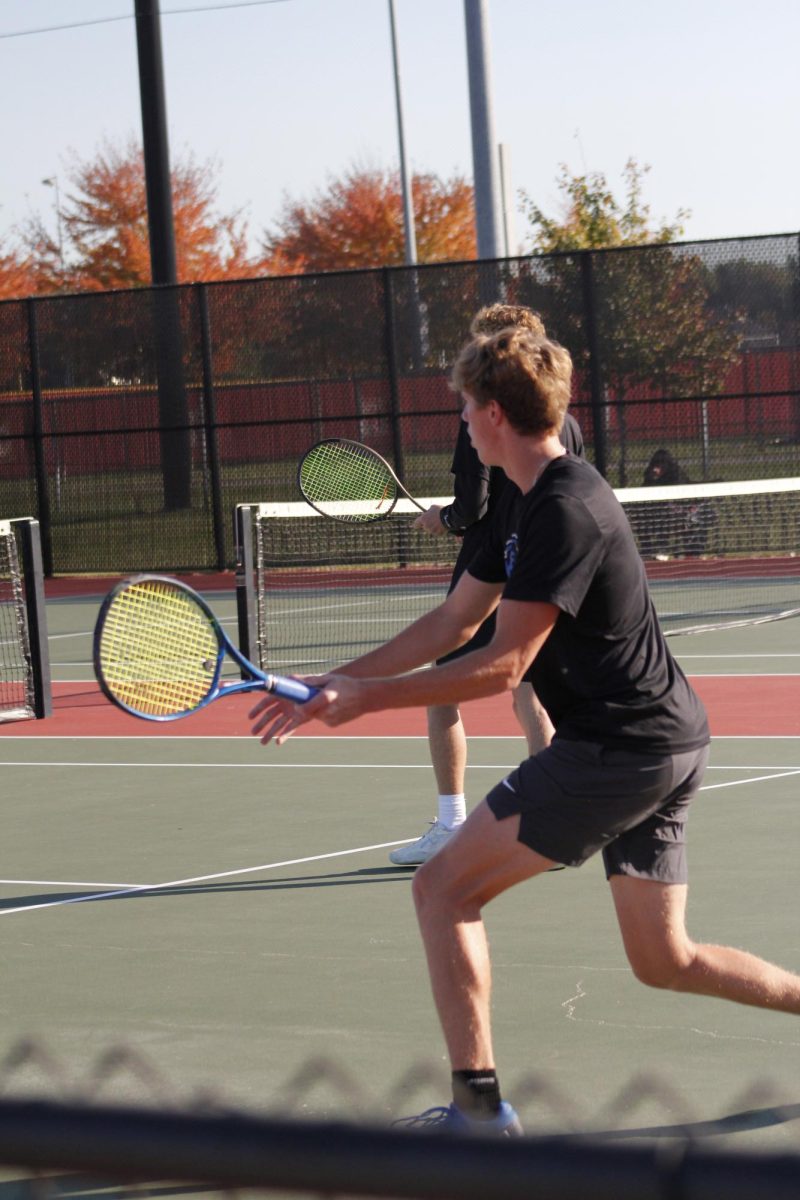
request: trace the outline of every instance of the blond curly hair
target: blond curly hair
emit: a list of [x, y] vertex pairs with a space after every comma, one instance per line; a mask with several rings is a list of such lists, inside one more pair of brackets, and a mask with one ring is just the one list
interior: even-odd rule
[[513, 326], [523, 328], [542, 338], [546, 337], [545, 326], [539, 314], [526, 306], [505, 304], [498, 302], [481, 308], [474, 317], [470, 326], [470, 333], [472, 337], [482, 334], [491, 335]]
[[520, 433], [535, 436], [561, 430], [571, 395], [572, 361], [568, 351], [558, 344], [515, 325], [492, 335], [479, 334], [463, 348], [453, 368], [450, 384], [456, 392], [469, 394], [481, 408], [495, 400], [504, 411], [512, 426]]

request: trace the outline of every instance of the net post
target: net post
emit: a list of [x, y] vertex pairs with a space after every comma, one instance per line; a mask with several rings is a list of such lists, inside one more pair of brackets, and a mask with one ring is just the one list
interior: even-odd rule
[[[251, 505], [244, 504], [234, 507], [234, 538], [236, 558], [235, 576], [239, 649], [248, 660], [255, 662], [254, 653], [257, 646], [257, 605], [255, 583], [255, 568], [253, 552], [253, 509]], [[242, 679], [247, 677], [246, 673], [242, 672]]]
[[52, 689], [49, 653], [40, 526], [38, 521], [32, 518], [21, 518], [14, 521], [18, 533], [22, 560], [25, 603], [34, 693], [34, 713], [37, 720], [52, 716]]

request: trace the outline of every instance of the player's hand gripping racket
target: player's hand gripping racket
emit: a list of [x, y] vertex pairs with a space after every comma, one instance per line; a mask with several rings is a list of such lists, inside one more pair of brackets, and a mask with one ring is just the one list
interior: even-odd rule
[[[120, 708], [133, 715], [155, 721], [167, 721], [190, 715], [222, 696], [262, 689], [298, 703], [306, 702], [318, 691], [296, 679], [266, 674], [249, 662], [230, 641], [208, 605], [193, 589], [178, 580], [155, 575], [141, 575], [119, 583], [103, 600], [94, 631], [93, 658], [96, 676], [105, 695]], [[220, 681], [225, 657], [232, 659], [249, 677], [229, 684]]]
[[426, 511], [410, 494], [399, 480], [389, 463], [375, 451], [360, 443], [345, 439], [327, 439], [314, 445], [303, 455], [298, 468], [298, 483], [305, 500], [322, 515], [346, 522], [363, 522], [384, 518], [392, 512], [401, 493], [421, 511]]

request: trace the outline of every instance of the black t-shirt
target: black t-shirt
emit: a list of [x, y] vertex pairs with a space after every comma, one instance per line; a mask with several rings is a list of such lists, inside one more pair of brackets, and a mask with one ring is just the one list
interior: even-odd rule
[[513, 484], [507, 487], [484, 542], [467, 569], [479, 580], [504, 583], [503, 599], [552, 603], [561, 610], [553, 630], [532, 666], [531, 683], [552, 719], [558, 738], [599, 742], [609, 746], [650, 753], [677, 753], [699, 748], [710, 740], [705, 709], [671, 654], [658, 622], [641, 560], [628, 521], [610, 486], [588, 462], [566, 455], [551, 462], [533, 488], [523, 496]]
[[[467, 425], [461, 420], [451, 468], [454, 479], [454, 501], [442, 510], [442, 522], [452, 531], [461, 533], [472, 528], [480, 521], [491, 516], [496, 508], [508, 480], [500, 467], [486, 467], [480, 460], [469, 438]], [[580, 427], [572, 414], [566, 413], [559, 439], [567, 450], [579, 457], [584, 457], [584, 444]]]

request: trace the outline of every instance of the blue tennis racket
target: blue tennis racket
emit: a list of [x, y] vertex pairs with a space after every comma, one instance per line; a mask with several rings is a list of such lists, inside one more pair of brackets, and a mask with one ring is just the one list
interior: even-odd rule
[[[176, 720], [198, 711], [220, 697], [262, 689], [301, 704], [318, 692], [297, 679], [264, 673], [245, 658], [226, 635], [208, 604], [189, 586], [176, 579], [155, 575], [139, 575], [116, 585], [102, 603], [94, 631], [93, 650], [94, 670], [103, 693], [118, 707], [135, 716], [154, 721]], [[224, 683], [220, 677], [226, 658], [232, 659], [248, 677], [238, 682]]]

